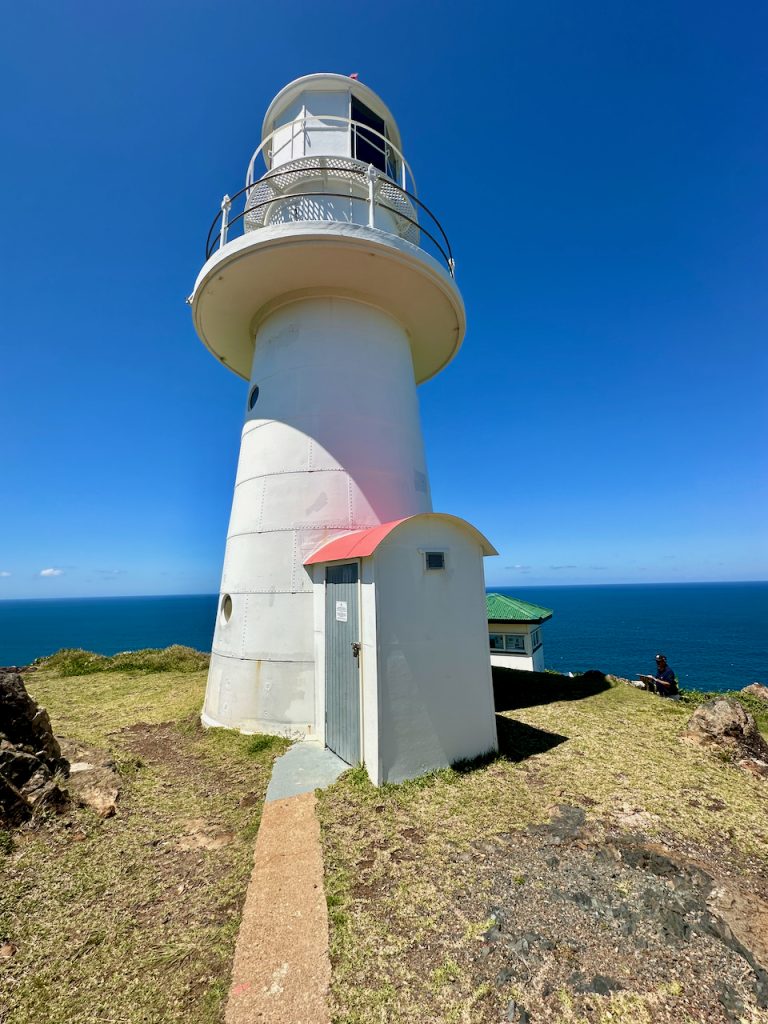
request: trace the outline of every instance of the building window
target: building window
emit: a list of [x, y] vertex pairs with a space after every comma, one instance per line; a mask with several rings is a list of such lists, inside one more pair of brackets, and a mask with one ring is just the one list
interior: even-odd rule
[[490, 649], [496, 651], [519, 654], [526, 654], [525, 637], [523, 634], [500, 633], [489, 633]]
[[540, 631], [541, 630], [537, 629], [531, 632], [531, 638], [533, 650], [535, 650], [542, 645]]
[[253, 409], [258, 399], [259, 395], [259, 386], [254, 386], [251, 390], [248, 401], [248, 407], [249, 411]]
[[424, 553], [425, 559], [425, 566], [426, 570], [443, 570], [445, 567], [445, 553], [441, 551], [428, 551]]

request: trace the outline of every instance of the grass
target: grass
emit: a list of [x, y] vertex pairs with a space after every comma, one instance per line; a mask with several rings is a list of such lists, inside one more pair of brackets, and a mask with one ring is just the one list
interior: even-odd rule
[[[264, 794], [274, 758], [287, 744], [278, 738], [200, 729], [197, 719], [205, 685], [204, 658], [181, 647], [160, 652], [134, 652], [96, 663], [88, 652], [61, 651], [26, 678], [31, 693], [49, 710], [56, 733], [112, 751], [123, 778], [118, 817], [102, 821], [86, 810], [47, 820], [37, 829], [0, 833], [0, 939], [19, 947], [15, 957], [0, 961], [0, 1023], [5, 1024], [211, 1024], [222, 1021], [234, 946]], [[728, 847], [738, 856], [768, 861], [768, 801], [765, 785], [703, 750], [680, 743], [679, 734], [693, 707], [709, 695], [690, 695], [677, 704], [622, 686], [606, 687], [552, 677], [498, 717], [504, 755], [375, 789], [362, 768], [352, 769], [319, 798], [333, 962], [332, 1006], [335, 1024], [379, 1024], [403, 1021], [469, 1024], [486, 1020], [495, 994], [476, 980], [466, 964], [491, 922], [483, 912], [492, 894], [478, 887], [476, 917], [461, 919], [455, 946], [446, 946], [441, 937], [455, 921], [455, 899], [469, 881], [467, 861], [479, 844], [549, 818], [557, 803], [579, 803], [594, 821], [617, 822], [628, 813], [642, 815], [644, 832], [704, 847]], [[654, 1018], [653, 999], [617, 993], [593, 1020], [638, 1024]], [[582, 1023], [564, 997], [556, 1024]], [[526, 864], [509, 864], [516, 885], [527, 886]], [[768, 730], [767, 713], [738, 696]]]
[[80, 676], [108, 672], [144, 672], [155, 673], [162, 672], [189, 673], [207, 669], [211, 657], [192, 648], [179, 645], [173, 645], [163, 649], [146, 649], [122, 652], [110, 657], [79, 649], [63, 649], [50, 656], [39, 659], [34, 663], [36, 667], [54, 672], [58, 677]]
[[116, 667], [114, 658], [107, 670], [72, 676], [72, 665], [83, 661], [81, 652], [63, 652], [27, 678], [28, 690], [49, 710], [55, 733], [112, 751], [123, 777], [118, 816], [103, 821], [84, 808], [43, 822], [38, 829], [0, 834], [0, 938], [19, 947], [15, 957], [0, 961], [0, 1021], [4, 1024], [211, 1024], [222, 1020], [241, 908], [252, 864], [253, 843], [273, 760], [288, 744], [275, 737], [245, 736], [223, 730], [203, 731], [196, 722], [206, 682], [198, 656], [194, 673], [179, 668], [192, 658], [185, 648], [136, 653], [132, 672]]
[[[335, 1024], [380, 1024], [385, 1021], [470, 1022], [501, 1019], [482, 1009], [490, 996], [476, 990], [469, 964], [485, 920], [456, 921], [455, 898], [468, 885], [467, 861], [479, 845], [549, 818], [557, 803], [579, 804], [591, 819], [620, 827], [624, 815], [640, 815], [644, 833], [704, 847], [726, 846], [738, 856], [768, 864], [768, 794], [765, 784], [699, 748], [682, 743], [678, 738], [692, 708], [623, 686], [582, 689], [582, 699], [562, 699], [568, 680], [552, 683], [548, 702], [536, 704], [534, 694], [497, 717], [505, 754], [471, 772], [445, 770], [412, 782], [374, 789], [358, 771], [350, 771], [321, 795], [319, 806], [331, 913], [332, 1001]], [[627, 995], [611, 999], [604, 1021], [651, 1021], [653, 1014]], [[509, 864], [513, 877], [525, 883], [525, 864]], [[478, 916], [492, 894], [477, 890]], [[457, 946], [445, 948], [448, 934], [465, 936]], [[575, 1020], [564, 1006], [561, 1020]]]

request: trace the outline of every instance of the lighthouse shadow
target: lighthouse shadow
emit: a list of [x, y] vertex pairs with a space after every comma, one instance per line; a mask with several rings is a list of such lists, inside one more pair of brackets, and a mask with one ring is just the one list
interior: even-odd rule
[[544, 753], [567, 741], [569, 737], [543, 730], [501, 715], [497, 714], [496, 719], [499, 748], [499, 755], [509, 761], [519, 763], [535, 755]]
[[559, 701], [568, 701], [585, 699], [610, 688], [610, 684], [603, 673], [594, 670], [574, 677], [548, 672], [532, 672], [494, 667], [492, 672], [497, 731], [499, 748], [498, 753], [453, 765], [456, 771], [467, 772], [485, 766], [497, 756], [516, 763], [522, 762], [535, 755], [544, 753], [567, 741], [569, 737], [537, 728], [509, 717], [509, 711], [543, 705]]
[[498, 757], [516, 763], [522, 762], [535, 755], [544, 753], [567, 741], [570, 737], [540, 729], [509, 717], [507, 712], [556, 702], [585, 699], [610, 688], [610, 684], [603, 673], [594, 670], [573, 677], [550, 672], [532, 672], [494, 667], [492, 671], [498, 742], [498, 753], [491, 752], [473, 759], [455, 763], [451, 766], [456, 772], [467, 773], [485, 767]]
[[561, 701], [581, 700], [595, 695], [610, 688], [610, 684], [603, 673], [595, 670], [571, 677], [552, 672], [532, 672], [494, 667], [492, 671], [495, 709], [497, 713], [512, 710], [538, 706]]
[[511, 719], [501, 714], [496, 714], [496, 722], [498, 742], [498, 751], [491, 751], [475, 758], [454, 762], [450, 767], [459, 774], [467, 774], [486, 767], [499, 758], [516, 763], [521, 762], [537, 754], [541, 754], [567, 741], [569, 737], [546, 731]]

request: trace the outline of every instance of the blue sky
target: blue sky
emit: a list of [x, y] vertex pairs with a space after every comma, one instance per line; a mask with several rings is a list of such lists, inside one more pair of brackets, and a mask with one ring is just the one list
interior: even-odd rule
[[767, 578], [765, 401], [768, 312], [767, 63], [768, 9], [760, 3], [426, 3], [269, 5], [239, 2], [29, 3], [6, 8], [0, 54], [3, 118], [2, 360], [0, 364], [0, 598], [217, 591], [247, 386], [215, 362], [197, 339], [185, 303], [203, 259], [204, 237], [223, 193], [239, 189], [268, 103], [288, 80], [313, 71], [357, 72], [393, 109], [424, 200], [437, 212], [451, 239], [470, 324], [465, 345], [451, 367], [419, 390], [435, 508], [467, 517], [492, 539], [502, 556], [485, 563], [490, 585]]

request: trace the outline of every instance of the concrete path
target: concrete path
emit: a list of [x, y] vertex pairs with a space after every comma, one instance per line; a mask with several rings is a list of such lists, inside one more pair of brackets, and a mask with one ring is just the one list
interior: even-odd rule
[[314, 789], [331, 784], [349, 766], [318, 744], [309, 742], [296, 744], [275, 762], [254, 851], [254, 867], [248, 888], [236, 947], [231, 987], [226, 1012], [226, 1024], [329, 1024], [327, 997], [330, 975], [327, 910], [323, 885], [323, 865]]
[[267, 803], [329, 786], [350, 766], [318, 742], [306, 741], [295, 744], [282, 756], [276, 760], [266, 796]]

